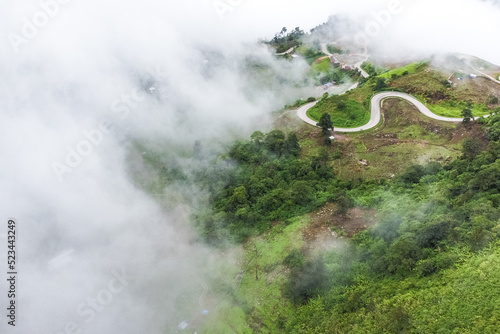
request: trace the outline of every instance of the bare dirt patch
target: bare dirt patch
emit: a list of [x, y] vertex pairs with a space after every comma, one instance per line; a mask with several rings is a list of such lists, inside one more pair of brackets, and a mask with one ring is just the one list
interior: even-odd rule
[[[337, 214], [337, 207], [335, 203], [328, 203], [324, 206], [311, 214], [312, 223], [303, 230], [303, 235], [308, 245], [316, 243], [327, 243], [339, 238], [344, 233], [346, 237], [351, 238], [356, 233], [366, 229], [369, 227], [374, 225], [376, 221], [375, 216], [376, 211], [372, 210], [357, 208], [350, 209], [346, 214], [342, 215]], [[343, 233], [338, 233], [334, 231], [338, 229], [342, 229]]]
[[485, 133], [481, 127], [475, 122], [473, 122], [468, 125], [459, 126], [453, 133], [453, 136], [450, 143], [458, 143], [463, 140], [467, 138], [474, 138], [480, 140], [483, 144], [484, 149], [488, 144], [488, 140]]
[[371, 210], [358, 208], [353, 208], [348, 211], [346, 215], [335, 215], [331, 217], [331, 225], [342, 229], [350, 239], [354, 234], [373, 226], [376, 222], [375, 216], [376, 212], [375, 210]]

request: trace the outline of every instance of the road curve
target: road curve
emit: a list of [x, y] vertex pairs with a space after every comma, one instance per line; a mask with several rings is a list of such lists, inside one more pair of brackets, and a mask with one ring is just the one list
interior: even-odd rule
[[[379, 124], [381, 117], [381, 104], [383, 100], [390, 98], [397, 98], [405, 100], [413, 104], [420, 112], [426, 116], [436, 120], [450, 122], [462, 122], [463, 118], [452, 118], [439, 116], [433, 113], [422, 103], [410, 95], [398, 92], [382, 92], [384, 93], [379, 93], [373, 96], [371, 102], [371, 113], [369, 122], [363, 126], [352, 128], [343, 128], [335, 127], [334, 130], [338, 132], [357, 132], [373, 128]], [[317, 122], [311, 119], [307, 115], [307, 111], [315, 105], [318, 101], [306, 104], [298, 109], [297, 112], [298, 117], [307, 123], [316, 126]]]

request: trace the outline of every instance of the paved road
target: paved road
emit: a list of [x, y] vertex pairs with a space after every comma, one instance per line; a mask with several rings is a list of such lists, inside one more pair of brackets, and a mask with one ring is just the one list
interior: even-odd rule
[[284, 52], [280, 53], [275, 53], [276, 56], [279, 56], [287, 54], [292, 52], [293, 50], [294, 52], [295, 47], [293, 47]]
[[[478, 73], [483, 76], [490, 79], [491, 80], [495, 82], [500, 84], [500, 81], [481, 71], [477, 69], [469, 63], [466, 64]], [[499, 78], [500, 80], [500, 77]]]
[[[371, 113], [369, 122], [362, 126], [354, 128], [343, 128], [335, 127], [335, 131], [340, 132], [357, 132], [373, 128], [379, 124], [381, 117], [381, 105], [384, 99], [395, 98], [403, 99], [411, 103], [424, 115], [433, 119], [448, 122], [461, 122], [464, 118], [452, 118], [439, 116], [433, 113], [422, 103], [410, 95], [398, 92], [382, 92], [384, 93], [379, 93], [374, 96], [371, 101]], [[307, 123], [316, 126], [316, 122], [309, 118], [306, 113], [311, 108], [318, 102], [316, 101], [307, 104], [298, 109], [297, 112], [298, 117]]]
[[[450, 122], [462, 122], [464, 118], [453, 118], [440, 116], [433, 113], [422, 103], [410, 95], [398, 92], [384, 92], [373, 95], [371, 102], [371, 113], [369, 122], [362, 126], [354, 128], [343, 128], [335, 127], [335, 131], [340, 132], [357, 132], [373, 128], [379, 124], [381, 117], [381, 105], [383, 101], [388, 98], [396, 98], [403, 99], [413, 104], [421, 113], [430, 118], [441, 121]], [[307, 115], [307, 111], [314, 106], [319, 101], [315, 101], [304, 105], [297, 110], [298, 117], [307, 123], [316, 126], [317, 122], [311, 119]], [[363, 77], [367, 78], [369, 75], [360, 67], [362, 63], [368, 59], [369, 55], [368, 55], [365, 46], [365, 53], [366, 59], [354, 65], [361, 73]], [[484, 73], [474, 68], [471, 64], [467, 64], [481, 74], [500, 84], [500, 81], [499, 81]], [[327, 43], [323, 43], [321, 46], [323, 52], [329, 56], [332, 56], [327, 47]], [[348, 91], [354, 89], [359, 85], [356, 83], [346, 90]], [[478, 117], [473, 118], [478, 120]]]

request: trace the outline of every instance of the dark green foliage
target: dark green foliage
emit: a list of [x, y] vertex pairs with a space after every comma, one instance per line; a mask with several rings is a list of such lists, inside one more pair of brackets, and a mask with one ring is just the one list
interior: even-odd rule
[[276, 34], [274, 38], [267, 42], [266, 43], [276, 47], [277, 53], [282, 53], [293, 47], [296, 47], [302, 44], [301, 38], [305, 33], [298, 27], [297, 27], [289, 33], [285, 26], [280, 33]]
[[425, 277], [423, 276], [428, 276], [436, 272], [437, 268], [437, 266], [434, 260], [433, 259], [429, 259], [421, 262], [418, 266], [418, 272], [420, 276]]
[[[371, 206], [376, 212], [377, 225], [355, 235], [341, 247], [333, 247], [320, 257], [309, 261], [300, 250], [292, 250], [282, 263], [291, 269], [287, 282], [283, 287], [283, 295], [293, 302], [287, 318], [280, 320], [280, 328], [285, 333], [451, 333], [455, 332], [482, 333], [495, 333], [500, 323], [496, 317], [499, 295], [496, 288], [500, 282], [498, 274], [500, 247], [500, 141], [491, 134], [487, 149], [479, 139], [466, 139], [463, 144], [462, 157], [444, 166], [437, 162], [412, 166], [396, 178], [383, 182], [356, 180], [344, 183], [334, 179], [329, 166], [333, 157], [327, 150], [320, 150], [309, 160], [300, 161], [286, 148], [291, 146], [271, 143], [288, 141], [290, 137], [278, 132], [268, 134], [256, 134], [251, 141], [237, 144], [233, 149], [239, 155], [230, 155], [241, 165], [233, 177], [225, 177], [226, 186], [220, 194], [216, 194], [214, 204], [224, 204], [212, 217], [225, 220], [234, 228], [230, 233], [249, 233], [248, 227], [259, 221], [267, 222], [271, 219], [286, 219], [298, 213], [309, 211], [320, 205], [318, 198], [336, 202], [341, 214], [356, 205]], [[500, 117], [493, 116], [480, 122], [488, 133], [499, 127]], [[259, 216], [250, 219], [244, 217], [252, 212]], [[239, 152], [243, 147], [249, 152]], [[234, 220], [234, 210], [239, 213]]]
[[443, 85], [447, 88], [451, 87], [451, 85], [450, 81], [446, 80], [448, 79], [444, 79], [441, 81]]
[[377, 69], [375, 67], [372, 63], [368, 62], [364, 62], [361, 66], [362, 69], [370, 75], [368, 76], [374, 76], [378, 75]]
[[[275, 130], [265, 134], [258, 131], [252, 134], [250, 141], [237, 142], [230, 148], [228, 156], [238, 165], [232, 168], [226, 177], [222, 179], [209, 179], [208, 187], [213, 209], [211, 213], [201, 219], [205, 235], [210, 240], [216, 243], [219, 231], [227, 231], [236, 242], [242, 241], [251, 234], [260, 232], [267, 228], [272, 220], [284, 220], [298, 214], [307, 212], [324, 203], [325, 199], [318, 196], [325, 191], [333, 177], [333, 171], [327, 164], [329, 157], [328, 152], [324, 150], [310, 161], [299, 160], [300, 148], [297, 136], [293, 132], [287, 136], [280, 130]], [[224, 182], [222, 187], [211, 186], [213, 182]]]
[[493, 95], [489, 95], [488, 98], [487, 103], [490, 104], [498, 104], [498, 99], [497, 97]]
[[379, 91], [387, 87], [386, 80], [383, 78], [378, 78], [374, 88], [375, 91]]
[[346, 193], [342, 193], [336, 198], [337, 208], [337, 214], [338, 214], [342, 215], [347, 213], [349, 209], [353, 207], [354, 206], [354, 202]]
[[469, 108], [466, 108], [462, 110], [461, 114], [463, 118], [463, 124], [467, 124], [470, 123], [470, 122], [473, 117], [472, 112]]
[[482, 146], [480, 141], [474, 138], [468, 138], [463, 142], [462, 147], [462, 157], [468, 161], [472, 161], [480, 152], [481, 146]]
[[327, 113], [323, 113], [321, 117], [319, 123], [318, 121], [317, 126], [321, 127], [323, 136], [324, 135], [327, 135], [331, 129], [332, 130], [333, 130], [333, 126], [330, 115]]
[[322, 259], [319, 258], [313, 261], [309, 261], [301, 267], [292, 269], [289, 281], [287, 285], [285, 294], [296, 304], [301, 304], [318, 295], [327, 288], [328, 277], [324, 263]]
[[304, 266], [305, 262], [305, 257], [300, 250], [295, 249], [287, 256], [283, 262], [283, 264], [288, 266], [291, 268], [300, 268]]

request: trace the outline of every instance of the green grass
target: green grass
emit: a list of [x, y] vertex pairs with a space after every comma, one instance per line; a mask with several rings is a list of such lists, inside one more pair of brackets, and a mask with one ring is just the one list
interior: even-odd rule
[[[387, 278], [379, 280], [364, 279], [350, 288], [346, 294], [355, 295], [370, 306], [371, 310], [361, 307], [349, 312], [340, 312], [336, 309], [326, 317], [321, 317], [321, 326], [313, 322], [311, 327], [317, 326], [315, 333], [324, 333], [326, 328], [336, 328], [338, 333], [464, 333], [472, 334], [479, 333], [498, 333], [500, 321], [500, 310], [499, 306], [500, 294], [498, 287], [500, 283], [500, 247], [496, 245], [478, 254], [473, 254], [461, 249], [452, 249], [462, 261], [455, 267], [450, 268], [428, 277], [413, 276], [402, 280]], [[412, 330], [399, 331], [394, 329], [387, 332], [387, 328], [400, 322], [410, 322]]]
[[408, 74], [413, 74], [420, 71], [426, 67], [427, 63], [423, 62], [415, 62], [399, 68], [380, 74], [379, 77], [387, 79], [391, 79], [392, 75], [394, 74], [400, 76], [407, 70]]
[[[462, 117], [461, 113], [463, 109], [467, 108], [466, 102], [458, 101], [446, 101], [439, 104], [426, 104], [429, 110], [431, 110], [434, 114], [445, 117], [461, 118]], [[473, 104], [470, 108], [474, 117], [480, 116], [484, 116], [490, 114], [494, 110], [490, 110], [485, 104]], [[420, 97], [421, 102], [424, 99]]]
[[246, 315], [242, 308], [236, 306], [227, 301], [223, 301], [218, 307], [213, 316], [209, 316], [200, 328], [200, 333], [212, 334], [251, 334], [252, 332], [247, 323]]
[[[301, 230], [310, 223], [309, 215], [291, 219], [288, 225], [282, 223], [272, 228], [260, 236], [248, 240], [244, 246], [244, 254], [239, 271], [244, 273], [231, 301], [220, 303], [216, 311], [211, 314], [200, 329], [200, 333], [251, 333], [251, 328], [259, 328], [260, 333], [278, 333], [280, 320], [290, 317], [293, 313], [292, 303], [282, 295], [282, 288], [288, 277], [288, 268], [283, 265], [283, 261], [293, 250], [300, 249], [305, 244]], [[258, 277], [256, 280], [256, 268]]]
[[327, 49], [330, 53], [334, 54], [338, 53], [339, 54], [350, 53], [347, 51], [345, 51], [337, 47], [331, 45], [327, 45]]
[[326, 58], [317, 63], [313, 63], [311, 66], [312, 71], [313, 71], [317, 73], [327, 73], [330, 68], [330, 65], [329, 58]]
[[[307, 111], [307, 116], [313, 120], [318, 122], [322, 114], [326, 113], [330, 114], [334, 127], [351, 128], [365, 125], [370, 120], [370, 111], [361, 103], [351, 99], [346, 95], [336, 95], [319, 101], [315, 106]], [[345, 104], [345, 110], [339, 110], [338, 105], [341, 102]]]
[[296, 52], [303, 56], [308, 64], [310, 65], [318, 58], [324, 56], [326, 56], [322, 51], [316, 48], [309, 44], [307, 45], [301, 45], [300, 47], [296, 48]]

